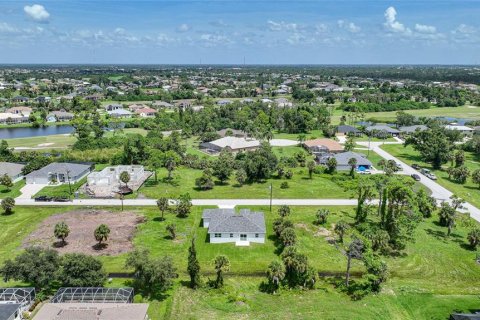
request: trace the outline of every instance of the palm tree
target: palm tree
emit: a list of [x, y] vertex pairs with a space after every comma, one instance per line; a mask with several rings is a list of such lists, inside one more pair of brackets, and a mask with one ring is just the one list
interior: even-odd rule
[[124, 171], [120, 173], [120, 177], [119, 177], [121, 182], [125, 183], [125, 186], [128, 187], [128, 183], [130, 180], [130, 174], [126, 171]]
[[107, 241], [110, 233], [110, 230], [108, 226], [104, 224], [101, 224], [96, 228], [94, 232], [94, 236], [99, 246], [102, 244], [102, 241]]
[[223, 277], [223, 273], [228, 272], [230, 269], [230, 263], [229, 259], [225, 256], [224, 255], [220, 255], [215, 258], [215, 259], [214, 263], [217, 276], [216, 280], [215, 281], [215, 288], [219, 288], [223, 286], [224, 282]]
[[345, 234], [349, 228], [350, 227], [348, 223], [343, 220], [339, 220], [341, 221], [338, 221], [334, 228], [334, 232], [339, 236], [339, 242], [342, 243], [343, 243], [343, 238]]
[[168, 198], [163, 197], [159, 199], [156, 202], [158, 208], [161, 212], [161, 219], [163, 222], [164, 218], [164, 212], [168, 210], [169, 208], [169, 202]]
[[176, 225], [173, 223], [166, 225], [166, 229], [170, 234], [171, 239], [175, 239], [176, 237]]
[[355, 158], [350, 158], [348, 161], [348, 165], [351, 167], [350, 172], [351, 177], [353, 178], [355, 175], [355, 171], [357, 164], [357, 159]]
[[272, 261], [268, 267], [267, 271], [267, 275], [268, 281], [271, 285], [273, 290], [273, 294], [275, 294], [276, 290], [278, 290], [281, 281], [284, 279], [285, 275], [285, 270], [283, 264], [278, 261]]
[[67, 244], [66, 243], [65, 239], [68, 237], [70, 230], [68, 226], [65, 222], [61, 222], [56, 224], [54, 230], [54, 234], [56, 238], [61, 240], [63, 245]]

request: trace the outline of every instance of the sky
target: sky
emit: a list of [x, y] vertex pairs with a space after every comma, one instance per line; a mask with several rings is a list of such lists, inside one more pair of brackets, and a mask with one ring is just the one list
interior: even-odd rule
[[249, 0], [145, 1], [129, 0], [76, 1], [72, 0], [38, 1], [29, 2], [18, 0], [0, 1], [0, 63], [33, 63], [144, 64], [260, 64], [480, 64], [480, 0], [426, 1], [377, 1], [267, 0], [261, 1]]

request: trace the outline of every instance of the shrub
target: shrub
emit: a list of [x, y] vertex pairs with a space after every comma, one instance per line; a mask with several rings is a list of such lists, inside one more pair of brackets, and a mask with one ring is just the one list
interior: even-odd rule
[[289, 186], [288, 182], [285, 181], [281, 183], [280, 188], [283, 189], [288, 189], [289, 187]]

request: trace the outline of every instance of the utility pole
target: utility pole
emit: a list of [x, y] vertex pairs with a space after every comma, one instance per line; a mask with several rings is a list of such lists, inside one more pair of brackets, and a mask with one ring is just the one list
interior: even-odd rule
[[67, 178], [69, 186], [69, 190], [70, 196], [72, 195], [72, 191], [70, 179], [70, 170], [68, 170], [66, 171], [67, 175]]
[[272, 206], [273, 190], [273, 186], [271, 182], [269, 189], [270, 189], [270, 212], [272, 212]]

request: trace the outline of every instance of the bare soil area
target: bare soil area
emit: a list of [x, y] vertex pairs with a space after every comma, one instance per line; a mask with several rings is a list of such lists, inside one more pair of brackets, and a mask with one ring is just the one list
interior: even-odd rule
[[[54, 248], [61, 253], [83, 253], [93, 255], [116, 255], [130, 251], [133, 249], [132, 239], [136, 230], [137, 225], [145, 221], [144, 217], [140, 216], [133, 212], [113, 212], [102, 210], [75, 210], [64, 213], [50, 216], [41, 223], [37, 229], [24, 239], [23, 243], [23, 247], [34, 246], [38, 246]], [[94, 230], [101, 224], [106, 224], [110, 230], [110, 236], [103, 246], [99, 247], [94, 237]], [[56, 224], [63, 221], [70, 227], [70, 233], [66, 241], [66, 245], [54, 237], [54, 228]]]

